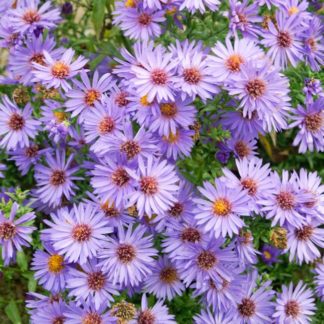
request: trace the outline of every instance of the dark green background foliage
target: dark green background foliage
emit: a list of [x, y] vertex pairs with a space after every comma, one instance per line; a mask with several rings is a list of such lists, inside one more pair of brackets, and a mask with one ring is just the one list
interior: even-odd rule
[[[87, 56], [94, 53], [98, 56], [89, 63], [89, 67], [92, 71], [105, 57], [120, 57], [119, 48], [123, 46], [130, 50], [132, 46], [131, 41], [124, 37], [120, 30], [112, 24], [113, 0], [72, 0], [75, 15], [65, 16], [63, 22], [54, 32], [59, 44], [61, 39], [67, 40], [65, 47], [72, 47], [79, 54]], [[205, 180], [211, 181], [216, 177], [221, 175], [222, 165], [215, 159], [216, 143], [228, 137], [229, 133], [219, 128], [213, 128], [213, 123], [219, 111], [230, 109], [226, 104], [229, 98], [225, 91], [213, 101], [209, 101], [206, 105], [197, 100], [196, 106], [199, 111], [199, 121], [203, 125], [200, 139], [195, 146], [190, 157], [178, 163], [180, 170], [194, 185], [200, 185]], [[33, 250], [40, 248], [39, 232], [34, 231], [32, 248], [24, 249], [24, 253], [18, 253], [17, 264], [6, 268], [0, 263], [0, 323], [28, 323], [24, 299], [27, 291], [34, 291], [43, 292], [41, 288], [37, 286], [32, 273], [29, 269]], [[295, 133], [294, 129], [278, 134], [269, 134], [259, 141], [259, 154], [266, 162], [270, 162], [274, 170], [280, 171], [284, 169], [290, 170], [299, 169], [303, 167], [310, 171], [318, 171], [321, 177], [324, 178], [324, 154], [307, 153], [298, 155], [297, 149], [291, 146]], [[205, 46], [212, 47], [217, 40], [224, 40], [228, 30], [228, 20], [217, 12], [212, 13], [208, 12], [203, 15], [199, 14], [191, 15], [184, 13], [182, 20], [185, 27], [183, 31], [174, 24], [172, 16], [168, 16], [166, 32], [155, 42], [168, 45], [178, 39], [202, 40]], [[273, 266], [268, 266], [260, 262], [257, 266], [264, 280], [272, 279], [274, 289], [279, 290], [282, 284], [286, 284], [292, 281], [296, 283], [302, 278], [309, 286], [313, 287], [312, 265], [299, 265], [288, 262], [288, 255], [280, 256], [280, 261]], [[21, 188], [12, 198], [20, 203], [26, 198], [27, 192], [35, 185], [32, 171], [26, 177], [21, 177], [13, 162], [8, 161], [6, 155], [0, 152], [0, 161], [4, 160], [8, 167], [5, 179], [0, 179], [0, 187], [13, 188]], [[300, 64], [297, 68], [285, 70], [285, 74], [289, 78], [292, 102], [293, 107], [304, 102], [304, 96], [302, 91], [304, 79], [308, 77], [313, 77], [321, 80], [323, 85], [323, 73], [313, 73], [304, 64]], [[171, 302], [167, 303], [172, 313], [176, 315], [177, 323], [189, 324], [194, 314], [200, 311], [199, 300], [192, 298], [189, 289], [183, 296], [177, 297]], [[269, 240], [270, 223], [258, 216], [254, 221], [247, 222], [253, 234], [256, 248], [260, 247]], [[87, 181], [77, 183], [80, 189], [72, 201], [79, 201], [86, 191], [90, 189]], [[312, 323], [324, 323], [324, 305], [318, 302], [318, 312]], [[0, 85], [0, 94], [8, 93], [10, 97], [15, 87]], [[45, 216], [39, 212], [35, 225], [42, 230], [42, 220]], [[36, 115], [39, 114], [40, 98], [34, 102]], [[140, 305], [140, 296], [128, 300]], [[234, 161], [232, 158], [226, 166], [230, 169], [234, 168]], [[7, 211], [10, 206], [0, 203], [0, 209]], [[110, 68], [117, 63], [111, 59], [109, 63]], [[52, 1], [58, 5], [62, 5], [65, 1]], [[223, 1], [222, 9], [225, 9], [227, 1]], [[79, 159], [85, 158], [86, 154], [80, 154]], [[150, 297], [149, 302], [154, 303], [154, 297]], [[125, 294], [116, 300], [127, 298]], [[0, 72], [4, 71], [5, 67], [1, 66]], [[76, 23], [76, 14], [78, 19]]]

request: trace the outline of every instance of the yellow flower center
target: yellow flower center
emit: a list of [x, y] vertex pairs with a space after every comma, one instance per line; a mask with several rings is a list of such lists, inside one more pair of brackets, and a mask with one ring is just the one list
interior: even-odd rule
[[179, 132], [177, 131], [174, 135], [172, 132], [168, 135], [170, 136], [163, 136], [163, 140], [168, 141], [166, 142], [172, 143], [172, 144], [177, 142], [179, 138]]
[[142, 106], [146, 107], [150, 106], [151, 103], [149, 102], [147, 98], [149, 97], [146, 95], [140, 98], [140, 102]]
[[267, 260], [271, 259], [272, 256], [271, 256], [270, 252], [266, 251], [264, 251], [263, 254], [266, 260], [267, 258]]
[[231, 209], [231, 207], [230, 203], [227, 199], [223, 198], [219, 198], [214, 202], [213, 209], [214, 213], [218, 216], [227, 216], [229, 213]]
[[65, 120], [66, 120], [67, 117], [65, 113], [63, 112], [53, 112], [55, 118], [57, 122], [61, 123], [62, 122]]
[[63, 270], [64, 266], [63, 264], [64, 260], [62, 256], [55, 254], [53, 255], [51, 255], [48, 260], [48, 267], [50, 272], [57, 273], [61, 272]]
[[164, 103], [160, 105], [160, 110], [163, 116], [167, 117], [171, 117], [170, 118], [175, 116], [177, 112], [177, 108], [175, 104], [173, 103]]
[[299, 11], [298, 7], [294, 6], [290, 7], [288, 11], [290, 16], [291, 15], [298, 13]]
[[135, 0], [126, 0], [125, 3], [125, 7], [128, 8], [135, 8], [136, 6]]

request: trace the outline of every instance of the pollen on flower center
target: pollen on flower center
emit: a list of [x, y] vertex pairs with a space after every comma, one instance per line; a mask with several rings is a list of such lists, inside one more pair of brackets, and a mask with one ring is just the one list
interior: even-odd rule
[[220, 216], [226, 216], [230, 213], [231, 209], [231, 205], [229, 201], [227, 199], [223, 198], [218, 198], [220, 199], [216, 199], [213, 205], [213, 211], [215, 215]]
[[157, 193], [158, 191], [158, 185], [157, 181], [154, 177], [146, 176], [144, 177], [142, 177], [140, 181], [140, 190], [143, 192], [147, 195], [153, 195]]
[[121, 168], [117, 168], [112, 174], [111, 178], [113, 183], [118, 186], [121, 187], [128, 183], [128, 182], [130, 179], [130, 177], [125, 169], [120, 167]]
[[254, 301], [248, 298], [244, 298], [240, 304], [238, 306], [238, 310], [242, 316], [246, 317], [250, 317], [255, 314], [256, 306]]
[[263, 251], [263, 255], [265, 259], [270, 260], [272, 257], [271, 253], [268, 251]]
[[138, 317], [137, 322], [139, 324], [155, 324], [155, 317], [153, 313], [149, 310], [143, 310], [145, 311], [141, 311]]
[[66, 64], [64, 62], [58, 61], [54, 63], [51, 69], [52, 74], [55, 78], [62, 79], [63, 79], [69, 76], [70, 72], [70, 67]]
[[232, 72], [238, 72], [240, 71], [240, 67], [243, 62], [244, 64], [244, 62], [243, 58], [239, 55], [238, 54], [234, 54], [230, 56], [229, 56], [225, 64], [229, 71], [230, 70]]
[[194, 228], [188, 227], [183, 230], [181, 234], [181, 239], [183, 242], [187, 242], [194, 243], [198, 242], [201, 240], [201, 236], [199, 231], [198, 230]]
[[289, 15], [291, 15], [295, 14], [299, 12], [299, 8], [295, 6], [293, 6], [289, 8], [288, 11]]
[[124, 107], [128, 105], [130, 101], [127, 99], [128, 93], [124, 92], [120, 92], [115, 98], [115, 102], [118, 106], [119, 107]]
[[164, 140], [172, 144], [178, 142], [180, 134], [178, 130], [177, 130], [175, 134], [172, 133], [172, 132], [167, 136], [163, 136], [163, 140]]
[[115, 127], [115, 123], [113, 119], [111, 117], [105, 116], [100, 122], [98, 126], [99, 133], [103, 135], [104, 135], [113, 131]]
[[138, 18], [138, 22], [142, 25], [145, 26], [149, 25], [152, 21], [152, 17], [148, 14], [147, 13], [143, 13], [141, 14], [140, 14]]
[[116, 251], [117, 256], [120, 262], [126, 264], [132, 261], [136, 256], [136, 251], [134, 247], [132, 245], [128, 244], [120, 244]]
[[92, 312], [88, 313], [87, 313], [82, 320], [82, 324], [103, 324], [102, 318], [101, 317], [98, 313]]
[[50, 179], [50, 183], [55, 186], [58, 186], [64, 184], [66, 181], [66, 174], [64, 170], [54, 170], [51, 175]]
[[31, 158], [33, 158], [37, 156], [39, 147], [38, 145], [35, 145], [31, 146], [25, 149], [25, 153], [26, 157]]
[[243, 187], [243, 188], [248, 190], [248, 194], [252, 196], [254, 196], [256, 194], [257, 190], [257, 185], [255, 181], [253, 179], [249, 178], [246, 178], [242, 180], [241, 183]]
[[146, 95], [140, 98], [140, 104], [145, 107], [147, 107], [151, 105], [151, 104], [148, 100], [148, 96]]
[[160, 271], [160, 280], [168, 284], [174, 283], [177, 279], [178, 278], [177, 271], [175, 268], [169, 266], [164, 268]]
[[30, 62], [38, 63], [39, 64], [45, 66], [45, 58], [43, 54], [41, 53], [37, 53], [35, 54], [31, 57]]
[[106, 278], [105, 277], [101, 271], [97, 271], [99, 272], [93, 272], [88, 274], [88, 278], [87, 279], [89, 288], [93, 290], [97, 291], [103, 288], [106, 282]]
[[321, 112], [318, 112], [318, 113], [307, 115], [305, 118], [305, 125], [307, 130], [314, 133], [319, 131], [322, 127], [324, 123], [323, 116]]
[[248, 93], [252, 98], [256, 99], [264, 95], [266, 89], [266, 85], [264, 81], [260, 79], [255, 79], [249, 81], [246, 86], [246, 89]]
[[75, 226], [72, 231], [72, 238], [76, 241], [80, 243], [87, 241], [90, 239], [92, 232], [91, 228], [86, 224], [79, 224]]
[[167, 76], [166, 72], [161, 69], [156, 69], [151, 72], [151, 79], [153, 83], [153, 84], [158, 85], [164, 85], [166, 84], [168, 80], [168, 76]]
[[109, 202], [105, 202], [105, 203], [101, 205], [101, 209], [105, 214], [105, 216], [110, 217], [115, 217], [119, 216], [119, 211], [114, 206], [109, 204]]
[[134, 8], [136, 7], [136, 3], [135, 0], [126, 0], [125, 3], [125, 7], [128, 8]]
[[278, 204], [281, 209], [286, 210], [290, 210], [294, 208], [294, 205], [295, 203], [293, 194], [289, 192], [281, 192], [277, 195], [276, 199]]
[[308, 225], [307, 225], [305, 226], [304, 226], [300, 229], [296, 229], [295, 232], [295, 234], [298, 240], [302, 241], [306, 241], [309, 240], [313, 233], [313, 227]]
[[67, 119], [67, 115], [64, 112], [60, 111], [57, 111], [53, 112], [55, 119], [58, 123], [62, 123], [63, 122]]
[[52, 324], [64, 324], [65, 320], [65, 317], [63, 316], [57, 316], [59, 317], [55, 317], [52, 322]]
[[13, 113], [10, 118], [8, 122], [8, 127], [14, 131], [18, 131], [22, 130], [25, 124], [25, 120], [22, 116], [17, 113]]
[[5, 221], [6, 222], [1, 223], [0, 226], [0, 238], [3, 239], [8, 240], [13, 238], [16, 234], [16, 227], [13, 223]]
[[51, 255], [48, 260], [48, 267], [49, 271], [53, 273], [57, 273], [61, 272], [64, 268], [64, 264], [63, 266], [64, 261], [63, 257], [59, 255], [55, 254], [53, 255]]
[[247, 25], [248, 21], [247, 16], [242, 13], [237, 13], [238, 19], [239, 17], [239, 22], [245, 25], [246, 23]]
[[84, 99], [86, 104], [89, 106], [93, 106], [96, 101], [100, 98], [100, 92], [94, 89], [91, 89], [86, 92], [85, 97]]
[[26, 23], [31, 24], [40, 21], [41, 17], [36, 10], [28, 9], [30, 10], [26, 10], [22, 18]]
[[292, 44], [292, 39], [290, 34], [288, 33], [290, 32], [282, 31], [277, 35], [277, 41], [279, 46], [283, 48], [289, 48]]
[[312, 37], [311, 37], [307, 39], [306, 40], [305, 42], [309, 49], [311, 49], [312, 52], [313, 50], [313, 52], [317, 50], [317, 44], [316, 40]]
[[293, 300], [289, 300], [285, 305], [285, 311], [286, 315], [290, 316], [294, 318], [298, 317], [298, 316], [300, 312], [300, 307], [297, 301]]
[[183, 72], [183, 77], [185, 81], [186, 82], [190, 84], [194, 85], [199, 83], [201, 79], [201, 75], [199, 70], [196, 68], [185, 68]]
[[161, 114], [165, 117], [171, 118], [175, 116], [177, 112], [177, 105], [176, 107], [175, 103], [162, 103], [164, 104], [160, 104], [160, 108]]
[[197, 263], [200, 268], [204, 270], [209, 270], [212, 268], [213, 268], [217, 261], [217, 259], [213, 253], [209, 251], [202, 251], [197, 258]]
[[238, 141], [237, 141], [234, 147], [237, 154], [240, 158], [247, 157], [250, 153], [251, 152], [250, 149], [246, 143], [240, 140]]
[[121, 145], [121, 151], [125, 153], [126, 153], [127, 158], [128, 160], [132, 159], [141, 152], [141, 148], [137, 141], [132, 140], [128, 140]]
[[169, 214], [170, 214], [174, 217], [176, 218], [180, 216], [183, 211], [184, 207], [180, 202], [176, 202], [169, 210]]
[[120, 323], [124, 323], [124, 320], [127, 324], [131, 319], [133, 319], [136, 314], [136, 308], [134, 304], [126, 302], [127, 301], [121, 301], [113, 306], [111, 310], [111, 314], [115, 317], [117, 317], [120, 321]]

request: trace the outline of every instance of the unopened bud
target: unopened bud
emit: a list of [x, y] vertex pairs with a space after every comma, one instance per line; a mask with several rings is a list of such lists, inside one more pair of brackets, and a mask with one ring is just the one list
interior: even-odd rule
[[126, 302], [127, 301], [122, 301], [112, 306], [111, 312], [111, 315], [117, 318], [118, 320], [118, 324], [125, 324], [127, 323], [135, 317], [136, 313], [136, 308], [134, 304]]
[[275, 227], [270, 233], [270, 241], [272, 245], [280, 249], [284, 249], [287, 248], [287, 231], [285, 228], [279, 227]]
[[13, 92], [13, 98], [15, 102], [19, 105], [25, 105], [30, 101], [30, 97], [28, 92], [26, 88], [24, 87], [17, 87]]

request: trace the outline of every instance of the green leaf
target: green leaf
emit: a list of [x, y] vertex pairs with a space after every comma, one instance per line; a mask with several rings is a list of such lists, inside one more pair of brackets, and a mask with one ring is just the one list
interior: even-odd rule
[[19, 251], [17, 254], [17, 263], [19, 267], [22, 271], [26, 271], [28, 268], [28, 263], [25, 253], [23, 251]]
[[96, 34], [97, 38], [99, 39], [103, 28], [105, 15], [106, 1], [107, 0], [93, 0], [93, 7], [92, 20]]
[[28, 290], [29, 292], [33, 292], [36, 291], [37, 283], [37, 282], [34, 277], [32, 273], [31, 273], [29, 277], [28, 284]]
[[11, 300], [7, 306], [5, 308], [5, 312], [11, 322], [15, 324], [20, 324], [22, 323], [18, 308], [14, 300]]

